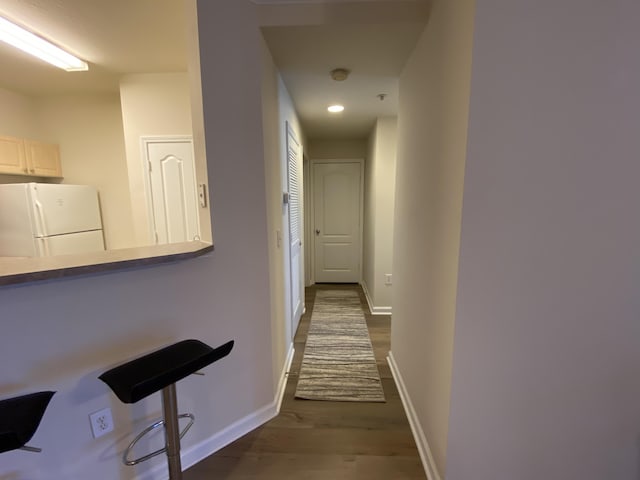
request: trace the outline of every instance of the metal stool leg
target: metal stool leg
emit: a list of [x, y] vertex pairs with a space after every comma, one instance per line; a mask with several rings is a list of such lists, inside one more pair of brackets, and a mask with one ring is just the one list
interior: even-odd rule
[[172, 384], [162, 389], [162, 399], [166, 445], [166, 452], [168, 460], [169, 476], [169, 480], [182, 480], [182, 474], [180, 452], [180, 432], [178, 422], [177, 397], [175, 384]]

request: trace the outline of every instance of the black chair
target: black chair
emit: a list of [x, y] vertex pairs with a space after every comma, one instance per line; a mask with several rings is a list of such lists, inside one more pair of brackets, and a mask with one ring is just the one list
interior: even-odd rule
[[[191, 339], [178, 342], [109, 370], [98, 377], [108, 385], [123, 403], [134, 403], [162, 389], [163, 419], [146, 428], [130, 443], [123, 456], [123, 462], [127, 465], [134, 465], [166, 452], [168, 460], [169, 476], [170, 480], [182, 480], [180, 452], [180, 441], [194, 422], [194, 417], [191, 413], [178, 415], [175, 382], [228, 355], [233, 348], [234, 340], [230, 341], [216, 348], [213, 348], [198, 340]], [[151, 431], [162, 426], [165, 430], [165, 447], [137, 459], [129, 460], [129, 453], [137, 442]], [[189, 424], [179, 433], [178, 418], [190, 418]]]
[[0, 401], [0, 453], [18, 449], [34, 452], [41, 452], [40, 448], [32, 447], [26, 445], [35, 433], [50, 401], [55, 392], [49, 391], [44, 391], [11, 398]]

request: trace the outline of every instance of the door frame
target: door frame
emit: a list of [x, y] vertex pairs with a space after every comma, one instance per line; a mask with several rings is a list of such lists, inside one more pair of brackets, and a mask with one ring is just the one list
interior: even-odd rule
[[[151, 181], [149, 167], [148, 149], [147, 146], [154, 143], [177, 143], [190, 142], [192, 149], [192, 155], [194, 174], [196, 174], [196, 168], [195, 153], [192, 135], [140, 135], [141, 166], [143, 170], [144, 187], [147, 216], [148, 234], [149, 239], [153, 245], [157, 245], [156, 232], [156, 222], [153, 207], [153, 201], [151, 187]], [[195, 213], [199, 232], [201, 228], [199, 211]], [[196, 194], [198, 190], [198, 181], [196, 175]]]
[[310, 286], [314, 284], [315, 266], [315, 262], [311, 260], [311, 254], [313, 251], [313, 240], [312, 229], [309, 228], [310, 221], [313, 220], [312, 209], [312, 201], [311, 196], [312, 190], [310, 186], [312, 168], [311, 163], [307, 156], [303, 153], [303, 183], [304, 195], [303, 193], [304, 203], [303, 215], [304, 221], [304, 242], [303, 246], [304, 250], [305, 280], [305, 287]]
[[364, 231], [363, 225], [364, 215], [364, 174], [365, 160], [362, 158], [337, 158], [333, 159], [310, 159], [310, 178], [308, 186], [310, 191], [309, 198], [309, 209], [311, 221], [306, 222], [305, 228], [308, 236], [311, 240], [310, 250], [311, 278], [312, 284], [316, 283], [315, 255], [316, 253], [316, 236], [313, 231], [315, 227], [315, 183], [314, 168], [316, 164], [330, 164], [353, 163], [359, 164], [360, 172], [359, 219], [359, 226], [358, 224], [359, 235], [358, 284], [362, 283], [363, 263], [363, 247], [364, 243], [363, 239]]

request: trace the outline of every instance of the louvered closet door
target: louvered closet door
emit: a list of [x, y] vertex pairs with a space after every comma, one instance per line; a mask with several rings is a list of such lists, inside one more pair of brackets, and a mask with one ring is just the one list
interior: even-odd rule
[[302, 295], [303, 289], [302, 243], [301, 239], [303, 228], [301, 193], [302, 177], [302, 159], [301, 148], [291, 128], [287, 124], [287, 161], [289, 204], [289, 225], [290, 277], [291, 282], [290, 289], [292, 320], [292, 336], [295, 334], [303, 309]]

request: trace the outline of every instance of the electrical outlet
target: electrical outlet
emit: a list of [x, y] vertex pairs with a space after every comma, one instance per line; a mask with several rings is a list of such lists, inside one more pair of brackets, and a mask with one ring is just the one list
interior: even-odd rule
[[89, 415], [92, 432], [94, 438], [98, 438], [107, 433], [113, 431], [113, 421], [112, 416], [111, 409], [107, 407], [99, 411], [93, 413]]

